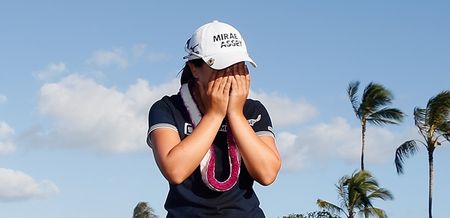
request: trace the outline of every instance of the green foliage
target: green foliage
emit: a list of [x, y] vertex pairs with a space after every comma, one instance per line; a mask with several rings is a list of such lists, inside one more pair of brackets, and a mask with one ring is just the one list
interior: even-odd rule
[[133, 218], [158, 218], [158, 216], [154, 214], [154, 210], [149, 206], [147, 202], [139, 202], [135, 208], [134, 207]]
[[392, 195], [387, 189], [380, 188], [374, 177], [367, 171], [356, 171], [350, 176], [344, 176], [341, 178], [336, 186], [340, 200], [341, 207], [327, 201], [320, 199], [317, 200], [317, 205], [333, 214], [339, 214], [343, 213], [346, 217], [354, 218], [356, 213], [364, 214], [368, 216], [370, 215], [382, 218], [388, 217], [382, 209], [373, 206], [373, 200], [377, 199], [388, 200], [394, 199]]
[[418, 150], [418, 145], [416, 141], [424, 145], [430, 156], [434, 152], [435, 148], [440, 145], [445, 141], [450, 141], [450, 91], [444, 91], [429, 99], [426, 109], [417, 107], [414, 110], [414, 116], [415, 124], [423, 138], [423, 141], [417, 140], [410, 140], [403, 143], [397, 148], [395, 158], [395, 163], [398, 174], [403, 174], [403, 169], [404, 159], [414, 155]]
[[341, 218], [338, 216], [332, 215], [332, 214], [326, 211], [323, 210], [321, 211], [310, 212], [306, 214], [290, 214], [286, 216], [281, 217], [283, 218]]
[[400, 109], [387, 107], [392, 103], [393, 97], [392, 93], [382, 85], [372, 82], [367, 85], [362, 94], [361, 98], [358, 97], [358, 92], [360, 81], [348, 83], [347, 93], [356, 117], [360, 120], [362, 133], [361, 137], [362, 141], [361, 150], [361, 170], [364, 170], [365, 135], [367, 123], [376, 125], [397, 124], [402, 121], [404, 117], [404, 114]]
[[430, 218], [432, 217], [432, 198], [434, 174], [434, 164], [433, 162], [435, 149], [444, 142], [450, 142], [450, 91], [448, 90], [442, 92], [435, 96], [429, 99], [426, 108], [422, 108], [416, 107], [414, 110], [414, 117], [415, 125], [418, 129], [424, 141], [418, 140], [410, 140], [403, 143], [396, 149], [395, 158], [395, 165], [398, 174], [404, 174], [403, 164], [404, 166], [404, 160], [414, 155], [418, 150], [418, 144], [415, 142], [420, 142], [426, 149], [428, 153], [429, 182], [428, 189], [429, 194], [428, 197], [428, 214]]
[[374, 83], [370, 83], [365, 89], [360, 100], [358, 97], [359, 81], [355, 82], [351, 82], [346, 90], [353, 108], [356, 116], [363, 122], [367, 122], [378, 125], [389, 124], [396, 124], [402, 121], [404, 116], [403, 112], [395, 108], [390, 108], [386, 106], [391, 104], [393, 99], [393, 95], [390, 91], [380, 84]]

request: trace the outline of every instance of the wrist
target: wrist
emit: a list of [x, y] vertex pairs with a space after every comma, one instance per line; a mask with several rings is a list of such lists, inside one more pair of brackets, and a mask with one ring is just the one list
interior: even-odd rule
[[227, 118], [229, 119], [244, 118], [245, 118], [244, 114], [242, 113], [244, 112], [239, 110], [235, 111], [229, 111], [231, 110], [227, 111]]
[[225, 117], [226, 114], [216, 113], [212, 112], [208, 112], [202, 117], [213, 121], [220, 122], [222, 122]]

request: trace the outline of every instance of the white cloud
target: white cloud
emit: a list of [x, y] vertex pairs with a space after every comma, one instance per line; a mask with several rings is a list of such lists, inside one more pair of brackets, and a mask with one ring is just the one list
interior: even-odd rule
[[282, 132], [277, 135], [277, 145], [280, 152], [282, 156], [282, 163], [283, 161], [282, 168], [284, 169], [295, 170], [303, 168], [305, 166], [307, 154], [307, 146], [301, 146], [297, 145], [296, 141], [298, 140], [298, 136], [294, 134], [287, 132]]
[[6, 103], [7, 101], [7, 97], [5, 95], [1, 95], [0, 93], [0, 104]]
[[148, 122], [148, 111], [151, 104], [166, 94], [176, 93], [179, 85], [177, 79], [159, 86], [151, 87], [145, 80], [139, 80], [124, 92], [119, 91], [113, 87], [109, 88], [96, 83], [94, 80], [76, 75], [70, 75], [59, 82], [45, 84], [40, 90], [38, 102], [40, 112], [44, 115], [53, 119], [53, 125], [50, 129], [42, 130], [34, 133], [32, 140], [37, 140], [41, 143], [72, 147], [114, 152], [126, 152], [139, 150], [145, 148], [145, 141]]
[[[38, 100], [40, 113], [53, 120], [50, 128], [37, 130], [31, 135], [33, 141], [42, 144], [111, 152], [131, 152], [146, 148], [145, 141], [149, 106], [164, 95], [176, 93], [179, 87], [178, 80], [174, 80], [158, 86], [150, 86], [146, 80], [139, 80], [123, 92], [113, 87], [106, 87], [91, 79], [74, 74], [68, 76], [56, 83], [47, 83], [41, 87]], [[298, 132], [281, 132], [277, 133], [278, 146], [283, 157], [283, 168], [290, 170], [302, 168], [315, 161], [342, 160], [358, 164], [360, 156], [360, 126], [353, 127], [343, 118], [338, 117], [328, 122], [319, 123], [303, 129]], [[276, 126], [286, 126], [290, 127], [303, 123], [316, 116], [317, 112], [313, 106], [303, 101], [296, 102], [286, 97], [282, 97], [278, 95], [251, 91], [251, 97], [262, 101], [268, 109], [273, 121]], [[394, 134], [382, 128], [368, 127], [366, 141], [366, 163], [377, 163], [389, 160], [393, 156], [395, 149], [405, 138]]]
[[[31, 140], [45, 144], [49, 144], [67, 147], [84, 148], [104, 151], [121, 152], [135, 151], [144, 148], [148, 110], [152, 103], [167, 94], [176, 93], [179, 87], [178, 80], [174, 80], [168, 83], [156, 86], [149, 86], [148, 82], [140, 80], [123, 92], [112, 87], [108, 88], [97, 83], [92, 79], [73, 74], [58, 82], [44, 84], [40, 90], [38, 102], [40, 111], [43, 115], [53, 119], [53, 123], [50, 129], [40, 129], [28, 136], [33, 138]], [[252, 95], [261, 100], [266, 106], [271, 114], [273, 120], [277, 125], [293, 125], [307, 120], [315, 115], [315, 109], [309, 104], [302, 102], [294, 102], [284, 97], [262, 93], [252, 92]], [[286, 107], [296, 112], [286, 119], [285, 112]]]
[[34, 72], [33, 75], [36, 78], [40, 80], [49, 80], [62, 75], [66, 72], [67, 72], [66, 66], [64, 63], [60, 62], [58, 63], [50, 63], [45, 69]]
[[14, 133], [15, 132], [13, 128], [12, 128], [6, 123], [2, 121], [0, 121], [0, 155], [4, 154], [8, 154], [14, 152], [15, 150], [15, 146], [13, 142], [12, 141], [12, 137]]
[[[283, 158], [284, 169], [293, 170], [299, 169], [310, 163], [315, 163], [328, 162], [331, 160], [342, 160], [359, 165], [361, 148], [361, 132], [360, 127], [352, 127], [344, 118], [338, 117], [327, 123], [319, 123], [296, 134], [285, 132], [277, 134], [278, 145]], [[411, 135], [410, 131], [405, 134], [396, 134], [380, 127], [369, 127], [366, 132], [365, 164], [369, 163], [383, 163], [387, 161], [393, 161], [392, 159], [396, 148]]]
[[317, 110], [310, 104], [303, 100], [296, 102], [293, 101], [287, 97], [276, 94], [269, 94], [261, 92], [252, 91], [250, 95], [251, 98], [259, 100], [264, 104], [267, 109], [276, 128], [284, 126], [294, 125], [303, 123], [314, 118], [317, 114]]
[[[151, 104], [166, 94], [176, 93], [179, 87], [177, 79], [159, 86], [150, 86], [147, 81], [139, 80], [125, 91], [121, 92], [113, 87], [106, 87], [97, 83], [92, 79], [73, 74], [58, 82], [45, 84], [41, 87], [38, 100], [39, 110], [44, 116], [52, 118], [53, 122], [51, 128], [36, 130], [28, 135], [29, 139], [47, 145], [56, 145], [65, 147], [84, 148], [104, 151], [121, 152], [135, 151], [144, 148], [145, 136], [147, 128], [148, 111]], [[287, 98], [274, 94], [270, 94], [252, 91], [252, 97], [261, 100], [268, 109], [274, 123], [278, 126], [294, 125], [311, 119], [317, 113], [313, 106], [302, 101], [295, 102]], [[286, 108], [295, 112], [286, 117]]]
[[0, 201], [11, 201], [24, 200], [34, 198], [38, 198], [47, 197], [50, 195], [58, 193], [59, 191], [58, 187], [51, 181], [45, 180], [39, 182], [30, 176], [20, 171], [11, 170], [11, 169], [0, 168]]
[[120, 67], [121, 68], [126, 68], [128, 65], [128, 60], [125, 53], [122, 49], [114, 49], [110, 50], [96, 50], [86, 62], [92, 65], [102, 67], [113, 66], [115, 65]]

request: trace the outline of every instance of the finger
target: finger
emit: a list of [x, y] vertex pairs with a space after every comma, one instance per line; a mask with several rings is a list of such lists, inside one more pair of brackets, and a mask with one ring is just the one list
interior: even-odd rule
[[246, 64], [244, 64], [244, 70], [243, 68], [245, 77], [246, 85], [247, 89], [249, 89], [250, 85], [250, 74], [248, 70], [248, 68]]
[[247, 75], [249, 74], [249, 72], [248, 68], [246, 64], [244, 64], [244, 74]]
[[219, 79], [216, 81], [218, 81], [218, 85], [217, 90], [219, 93], [223, 93], [224, 89], [225, 86], [228, 80], [228, 76], [222, 76], [219, 81]]
[[234, 71], [234, 75], [236, 82], [237, 87], [239, 92], [240, 92], [244, 89], [245, 83], [243, 74], [241, 72], [241, 66], [236, 66], [236, 70]]
[[[210, 93], [213, 91], [215, 82], [215, 79], [211, 79], [208, 81], [207, 88], [207, 92]], [[212, 78], [211, 76], [210, 78]]]
[[241, 62], [239, 66], [239, 75], [241, 80], [241, 84], [243, 89], [246, 90], [248, 86], [247, 79], [246, 74], [247, 76], [246, 67], [246, 66], [244, 62]]
[[231, 90], [232, 80], [233, 79], [229, 76], [227, 76], [226, 82], [225, 82], [223, 90], [223, 94], [228, 96]]
[[250, 74], [246, 74], [245, 76], [246, 86], [249, 91], [250, 88], [251, 80], [250, 76], [251, 78]]
[[230, 93], [233, 92], [233, 93], [237, 91], [238, 91], [238, 87], [236, 79], [234, 75], [232, 75], [228, 78], [230, 78], [230, 82], [231, 86], [230, 89]]
[[219, 71], [215, 73], [214, 86], [214, 88], [213, 86], [215, 92], [220, 92], [223, 87], [223, 85], [221, 88], [222, 83], [224, 78], [223, 77], [224, 72], [223, 71]]

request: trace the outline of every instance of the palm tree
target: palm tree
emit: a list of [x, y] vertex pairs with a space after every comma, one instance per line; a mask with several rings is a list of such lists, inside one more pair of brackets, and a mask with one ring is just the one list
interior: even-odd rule
[[154, 214], [154, 210], [149, 206], [147, 202], [139, 202], [134, 209], [133, 214], [133, 218], [157, 218], [158, 216]]
[[336, 185], [338, 192], [339, 199], [341, 203], [341, 207], [324, 200], [320, 199], [317, 200], [317, 205], [322, 208], [334, 214], [338, 214], [342, 213], [349, 218], [354, 218], [357, 213], [364, 214], [366, 218], [372, 215], [381, 218], [386, 218], [387, 216], [384, 210], [374, 207], [372, 203], [373, 199], [392, 200], [393, 198], [392, 194], [387, 190], [383, 188], [380, 188], [374, 177], [367, 171], [356, 171], [350, 176], [344, 176], [340, 179], [338, 184]]
[[414, 110], [414, 116], [415, 124], [424, 140], [425, 141], [417, 140], [410, 140], [403, 143], [396, 149], [395, 160], [396, 169], [398, 174], [403, 174], [404, 170], [403, 169], [404, 159], [414, 155], [419, 149], [417, 142], [421, 143], [428, 150], [429, 180], [428, 189], [429, 193], [428, 212], [430, 218], [432, 218], [432, 195], [434, 171], [433, 160], [433, 155], [436, 148], [444, 142], [446, 141], [450, 142], [450, 91], [443, 91], [429, 100], [425, 109], [416, 107]]
[[367, 122], [373, 124], [378, 125], [393, 124], [397, 124], [402, 121], [404, 116], [403, 112], [396, 108], [390, 108], [386, 106], [391, 104], [393, 97], [390, 91], [383, 86], [379, 84], [374, 83], [370, 83], [365, 89], [362, 96], [361, 101], [358, 99], [357, 95], [360, 82], [357, 81], [349, 83], [347, 90], [348, 95], [356, 116], [360, 120], [361, 126], [361, 130], [362, 134], [361, 139], [362, 144], [361, 151], [361, 170], [364, 170], [364, 161], [365, 139], [366, 128]]

